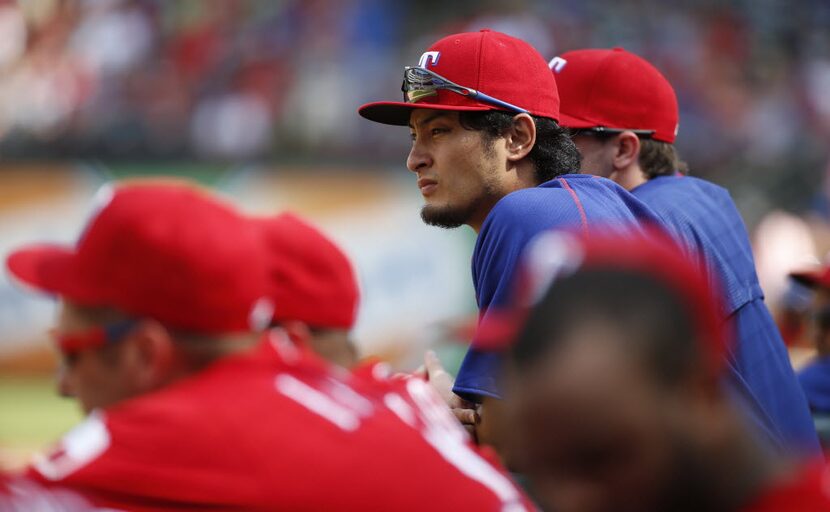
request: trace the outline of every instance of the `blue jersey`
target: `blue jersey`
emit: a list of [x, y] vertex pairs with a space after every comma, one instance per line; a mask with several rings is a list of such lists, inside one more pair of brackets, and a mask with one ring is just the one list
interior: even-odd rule
[[[490, 211], [483, 224], [475, 245], [472, 264], [473, 279], [480, 316], [486, 315], [489, 308], [496, 309], [508, 305], [513, 291], [514, 276], [524, 248], [537, 234], [551, 229], [584, 230], [598, 228], [616, 230], [640, 229], [641, 223], [659, 225], [661, 221], [647, 207], [617, 184], [607, 179], [588, 175], [564, 175], [536, 187], [518, 190], [503, 197]], [[453, 389], [456, 394], [478, 402], [484, 396], [500, 398], [499, 387], [496, 380], [500, 372], [501, 356], [490, 351], [479, 351], [474, 340], [463, 361]]]
[[732, 391], [742, 399], [741, 404], [760, 433], [776, 444], [809, 453], [819, 449], [817, 437], [805, 398], [793, 371], [783, 340], [763, 300], [764, 296], [757, 278], [750, 242], [744, 223], [727, 190], [712, 183], [692, 177], [676, 175], [655, 178], [632, 190], [632, 194], [658, 214], [666, 227], [689, 252], [703, 258], [713, 280], [717, 279], [724, 294], [724, 319], [732, 323], [736, 341], [729, 361], [730, 369], [727, 379]]
[[824, 356], [816, 359], [799, 371], [798, 378], [800, 383], [805, 393], [810, 409], [815, 412], [823, 414], [830, 414], [830, 356]]

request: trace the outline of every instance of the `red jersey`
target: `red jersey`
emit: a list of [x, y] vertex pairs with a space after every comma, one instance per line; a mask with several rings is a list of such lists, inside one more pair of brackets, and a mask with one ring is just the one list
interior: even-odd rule
[[47, 454], [36, 459], [27, 475], [45, 486], [61, 486], [81, 493], [96, 505], [126, 510], [309, 510], [525, 510], [533, 508], [503, 470], [482, 457], [436, 393], [423, 380], [392, 381], [345, 373], [337, 374], [332, 366], [292, 345], [288, 340], [272, 333], [254, 352], [225, 358], [201, 372], [154, 393], [131, 399], [103, 411], [94, 412]]
[[830, 472], [827, 467], [822, 464], [816, 464], [808, 468], [790, 480], [765, 490], [760, 497], [749, 506], [745, 508], [740, 512], [830, 512]]
[[28, 512], [32, 511], [45, 512], [91, 512], [97, 510], [104, 510], [92, 506], [89, 502], [76, 493], [60, 488], [45, 488], [24, 477], [17, 476], [13, 478], [0, 473], [0, 512]]

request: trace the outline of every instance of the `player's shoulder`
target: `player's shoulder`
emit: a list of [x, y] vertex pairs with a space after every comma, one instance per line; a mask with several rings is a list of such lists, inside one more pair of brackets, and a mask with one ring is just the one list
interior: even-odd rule
[[718, 196], [724, 195], [729, 196], [729, 192], [723, 187], [707, 180], [693, 176], [676, 174], [677, 175], [660, 176], [651, 179], [647, 182], [631, 191], [635, 196], [658, 192], [663, 193], [670, 191], [682, 194], [714, 194]]
[[[684, 212], [689, 213], [694, 210], [709, 211], [716, 208], [722, 215], [729, 211], [734, 210], [734, 203], [728, 190], [712, 182], [692, 176], [675, 175], [673, 176], [662, 176], [654, 178], [632, 190], [633, 195], [653, 208], [660, 209], [662, 214]], [[677, 208], [680, 204], [683, 208]]]
[[578, 214], [567, 191], [562, 189], [544, 189], [535, 187], [515, 191], [501, 198], [493, 207], [488, 214], [482, 226], [478, 239], [479, 244], [496, 236], [500, 243], [504, 243], [508, 239], [524, 239], [541, 230], [572, 223]]
[[519, 189], [508, 194], [501, 198], [492, 209], [490, 216], [508, 219], [516, 217], [526, 220], [528, 214], [538, 215], [542, 218], [554, 218], [559, 214], [565, 213], [573, 209], [573, 190], [588, 186], [593, 187], [602, 186], [595, 183], [597, 178], [586, 175], [563, 175], [533, 187]]
[[799, 378], [802, 382], [812, 382], [818, 380], [824, 383], [830, 384], [830, 358], [825, 357], [821, 357], [813, 360], [800, 369], [797, 374]]

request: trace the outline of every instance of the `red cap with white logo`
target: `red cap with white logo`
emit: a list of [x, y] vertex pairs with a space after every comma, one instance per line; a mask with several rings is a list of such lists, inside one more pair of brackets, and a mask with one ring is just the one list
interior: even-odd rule
[[673, 144], [677, 133], [679, 114], [675, 92], [665, 77], [652, 65], [642, 58], [621, 48], [607, 49], [585, 49], [568, 52], [551, 60], [550, 65], [556, 81], [561, 100], [560, 113], [560, 125], [573, 129], [606, 128], [653, 131], [652, 139]]
[[[461, 33], [448, 36], [436, 42], [422, 55], [418, 66], [464, 88], [469, 88], [534, 115], [559, 120], [559, 100], [555, 82], [543, 57], [527, 42], [505, 34], [484, 29], [478, 32]], [[459, 111], [514, 110], [478, 98], [474, 95], [463, 94], [439, 87], [434, 89], [423, 90], [402, 102], [373, 102], [360, 107], [359, 114], [367, 119], [381, 123], [404, 126], [408, 124], [411, 111], [416, 108]]]
[[26, 284], [82, 305], [111, 307], [137, 318], [152, 318], [172, 327], [200, 333], [246, 332], [267, 327], [272, 311], [266, 292], [266, 265], [260, 232], [254, 223], [208, 193], [187, 184], [172, 182], [132, 183], [105, 190], [99, 197], [103, 204], [74, 246], [40, 244], [22, 248], [12, 253], [6, 264], [14, 276]]

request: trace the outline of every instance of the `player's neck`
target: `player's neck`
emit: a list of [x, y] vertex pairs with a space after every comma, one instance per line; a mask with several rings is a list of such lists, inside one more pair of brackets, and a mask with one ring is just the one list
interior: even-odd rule
[[647, 182], [648, 180], [645, 174], [642, 170], [639, 165], [633, 165], [628, 168], [618, 171], [612, 172], [610, 178], [628, 191], [632, 190]]
[[538, 184], [527, 177], [517, 174], [517, 178], [503, 184], [498, 194], [495, 194], [482, 203], [478, 209], [478, 212], [470, 217], [465, 224], [471, 227], [478, 236], [487, 217], [495, 206], [504, 196], [521, 189], [536, 187]]

